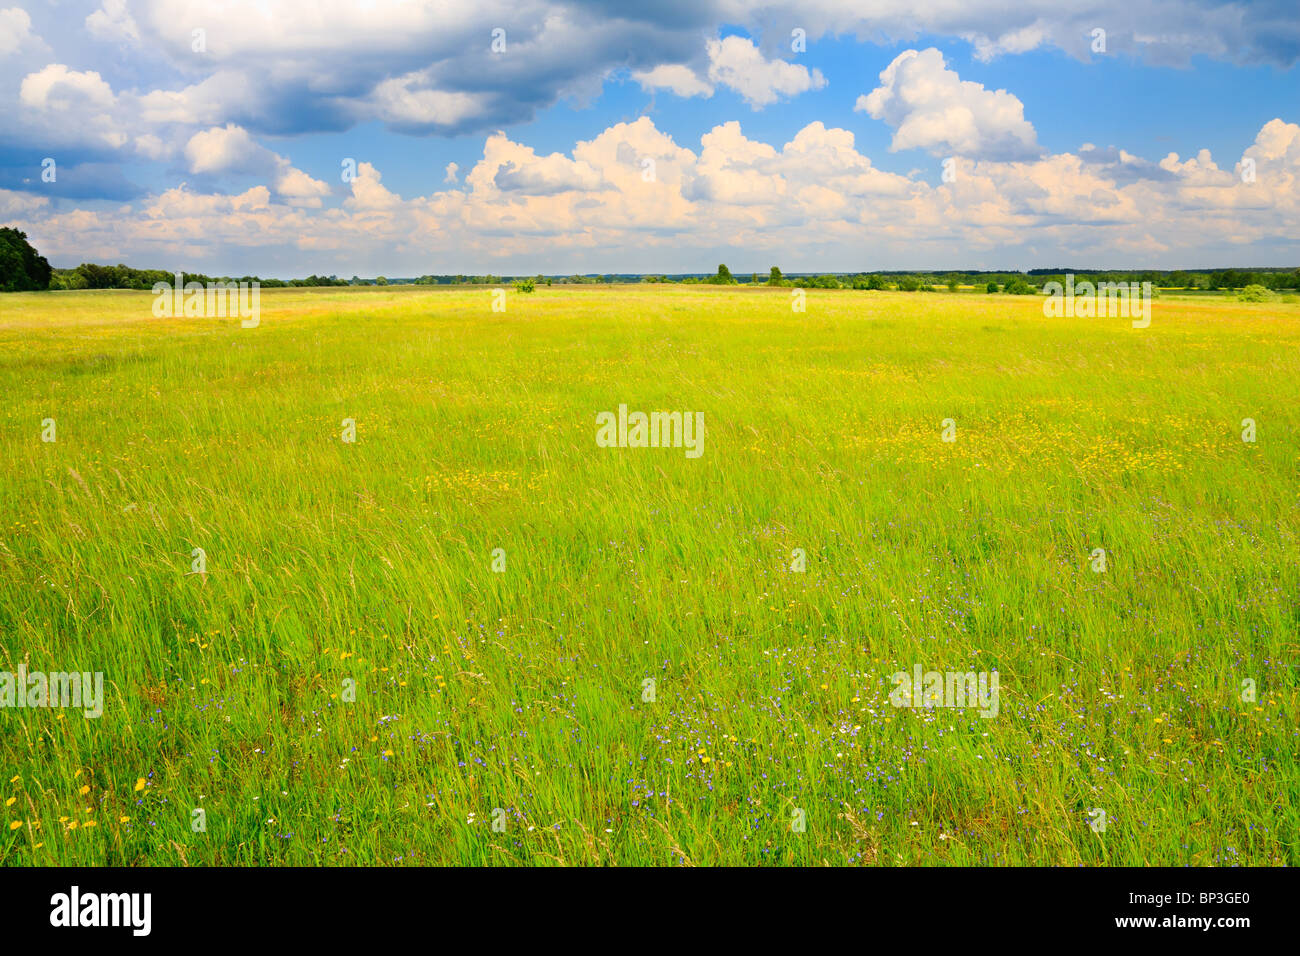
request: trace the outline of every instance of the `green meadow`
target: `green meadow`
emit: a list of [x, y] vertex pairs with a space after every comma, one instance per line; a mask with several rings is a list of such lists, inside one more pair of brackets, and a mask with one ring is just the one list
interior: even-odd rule
[[[1186, 295], [1157, 298], [1148, 329], [1118, 318], [1045, 318], [1038, 296], [809, 290], [806, 312], [792, 312], [790, 289], [658, 285], [511, 290], [497, 313], [487, 287], [264, 290], [256, 329], [232, 319], [154, 318], [148, 292], [67, 292], [0, 295], [0, 671], [103, 673], [102, 716], [67, 707], [0, 707], [0, 862], [4, 865], [1294, 865], [1300, 862], [1296, 668], [1300, 609], [1300, 304]], [[703, 450], [597, 446], [597, 414], [634, 410], [703, 413]], [[969, 706], [894, 706], [895, 672], [998, 673], [997, 714]]]

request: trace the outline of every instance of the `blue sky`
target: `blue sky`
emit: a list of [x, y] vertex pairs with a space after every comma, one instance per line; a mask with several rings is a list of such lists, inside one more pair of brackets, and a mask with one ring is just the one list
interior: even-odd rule
[[[0, 223], [23, 227], [57, 266], [105, 260], [213, 273], [255, 271], [263, 275], [704, 271], [725, 260], [737, 271], [898, 268], [1167, 267], [1297, 264], [1300, 211], [1300, 32], [1293, 4], [1092, 0], [1061, 13], [1056, 2], [894, 3], [667, 3], [632, 19], [605, 2], [440, 3], [314, 0], [96, 0], [7, 6], [0, 0]], [[804, 31], [805, 49], [791, 49], [795, 28]]]

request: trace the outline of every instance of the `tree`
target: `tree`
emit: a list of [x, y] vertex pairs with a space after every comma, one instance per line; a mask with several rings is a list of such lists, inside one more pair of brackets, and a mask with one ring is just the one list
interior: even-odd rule
[[999, 291], [999, 287], [997, 281], [989, 281], [986, 286], [986, 294], [994, 294]]
[[955, 276], [950, 276], [947, 280], [947, 287], [950, 292], [957, 292], [959, 288], [959, 279]]
[[28, 241], [25, 233], [9, 227], [0, 228], [0, 291], [42, 291], [49, 288], [52, 271], [48, 262]]
[[768, 284], [772, 286], [778, 286], [782, 285], [782, 273], [778, 266], [772, 266], [770, 269]]
[[387, 286], [388, 282], [387, 278], [381, 275], [376, 278], [375, 284], [381, 286]]

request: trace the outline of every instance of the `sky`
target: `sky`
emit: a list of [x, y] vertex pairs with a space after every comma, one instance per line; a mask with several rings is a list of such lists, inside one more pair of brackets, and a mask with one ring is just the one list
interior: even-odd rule
[[16, 225], [57, 268], [87, 261], [221, 275], [302, 276], [713, 272], [722, 261], [735, 273], [946, 269], [1295, 267], [1300, 261], [1300, 18], [1296, 0], [1225, 3], [1217, 0], [771, 0], [669, 0], [659, 3], [521, 0], [48, 0], [8, 6], [0, 0], [0, 225]]

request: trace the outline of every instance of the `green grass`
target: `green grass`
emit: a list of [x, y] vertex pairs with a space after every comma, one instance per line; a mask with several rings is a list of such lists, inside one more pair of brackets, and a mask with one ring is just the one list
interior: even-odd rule
[[[1126, 319], [1044, 319], [1038, 297], [809, 291], [806, 314], [791, 313], [789, 290], [657, 286], [542, 289], [493, 314], [488, 289], [383, 288], [263, 291], [260, 328], [220, 319], [153, 319], [148, 293], [55, 293], [0, 296], [0, 669], [103, 671], [107, 698], [101, 719], [62, 709], [0, 709], [0, 864], [550, 864], [1296, 864], [1300, 779], [1296, 769], [1300, 305], [1190, 297], [1155, 302], [1151, 328], [1134, 331]], [[595, 414], [619, 406], [704, 412], [705, 450], [596, 448]], [[924, 669], [999, 671], [1000, 713], [891, 707], [891, 673]], [[190, 573], [193, 548], [206, 550], [206, 574]], [[357, 443], [340, 441], [342, 419], [356, 419]], [[1105, 833], [1089, 828], [1089, 809], [1107, 812]], [[1105, 574], [1089, 568], [1093, 548], [1108, 552]], [[40, 441], [44, 418], [56, 419], [57, 442]], [[1258, 441], [1242, 441], [1242, 418], [1257, 421]], [[956, 420], [956, 442], [939, 439], [944, 418]], [[204, 808], [207, 832], [192, 832], [192, 809]], [[790, 571], [793, 550], [806, 551], [807, 572]], [[492, 572], [494, 548], [506, 550], [506, 572]]]

